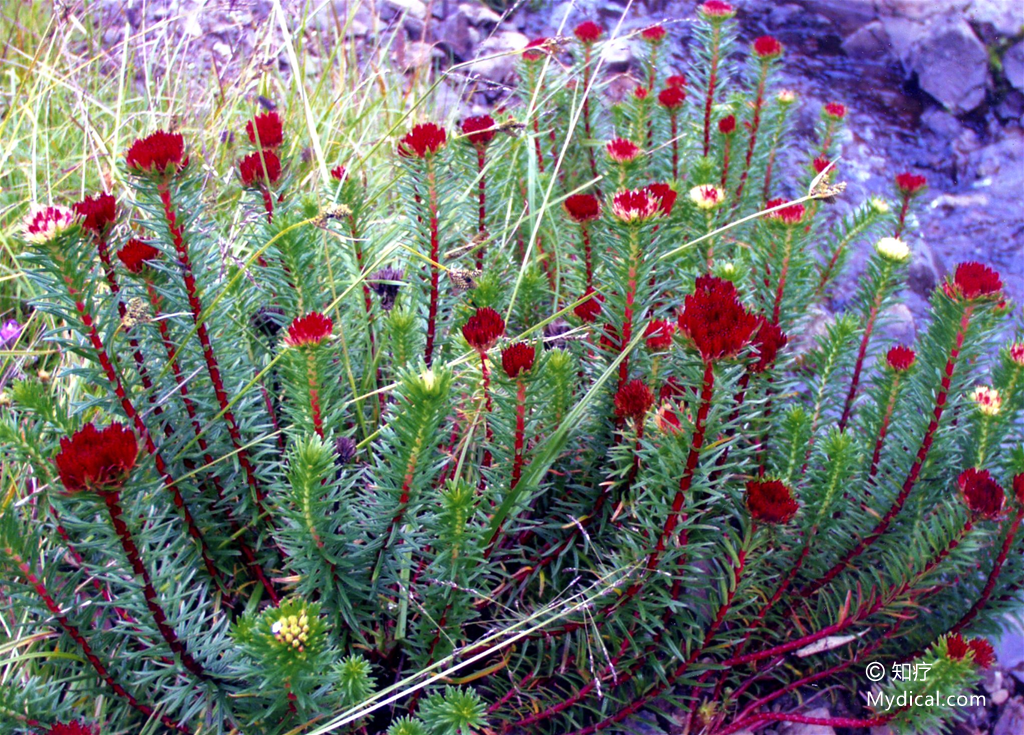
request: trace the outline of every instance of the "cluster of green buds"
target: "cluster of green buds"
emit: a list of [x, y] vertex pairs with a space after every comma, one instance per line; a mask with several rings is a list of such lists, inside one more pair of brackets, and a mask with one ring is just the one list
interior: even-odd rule
[[308, 640], [310, 630], [307, 612], [303, 612], [297, 615], [292, 614], [281, 617], [271, 625], [271, 632], [275, 640], [286, 647], [294, 648], [301, 653], [305, 651], [305, 646]]

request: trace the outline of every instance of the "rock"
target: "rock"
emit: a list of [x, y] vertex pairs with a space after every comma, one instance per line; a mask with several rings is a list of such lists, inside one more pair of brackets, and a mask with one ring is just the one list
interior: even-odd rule
[[1024, 631], [1017, 622], [1007, 617], [1004, 623], [1002, 632], [995, 644], [998, 661], [1007, 669], [1019, 669], [1024, 666]]
[[[786, 723], [779, 728], [779, 735], [835, 735], [835, 731], [832, 727], [823, 725], [811, 725], [800, 723]], [[827, 718], [831, 716], [828, 708], [818, 708], [813, 710], [803, 713], [806, 717], [819, 718]]]
[[911, 290], [926, 299], [930, 296], [931, 292], [946, 274], [945, 266], [925, 240], [916, 240], [911, 243], [912, 257], [908, 273], [908, 284]]
[[503, 83], [512, 81], [515, 63], [517, 56], [514, 52], [520, 50], [526, 46], [529, 40], [525, 35], [516, 31], [504, 30], [484, 40], [477, 49], [477, 60], [468, 67], [468, 71], [495, 82]]
[[601, 55], [607, 72], [612, 73], [621, 73], [628, 70], [633, 60], [633, 54], [629, 43], [623, 38], [617, 38], [607, 42], [601, 46]]
[[881, 726], [879, 727], [872, 727], [870, 730], [870, 735], [893, 735], [892, 730], [887, 726]]
[[990, 703], [999, 706], [1000, 706], [1006, 702], [1009, 698], [1009, 691], [1006, 689], [999, 689], [991, 695]]
[[983, 671], [981, 684], [987, 693], [992, 694], [1002, 688], [1003, 676], [999, 670], [991, 668]]
[[868, 23], [876, 18], [875, 2], [871, 0], [805, 0], [803, 4], [806, 8], [806, 12], [820, 14], [836, 25], [841, 33], [845, 35]]
[[460, 3], [458, 7], [459, 12], [463, 13], [468, 19], [472, 25], [479, 27], [484, 26], [494, 27], [501, 22], [501, 16], [487, 6], [480, 3]]
[[916, 339], [916, 321], [908, 306], [902, 303], [896, 303], [879, 313], [879, 333], [893, 344], [913, 345]]
[[979, 26], [985, 26], [991, 29], [995, 36], [1011, 37], [1020, 33], [1024, 25], [1022, 21], [1020, 4], [1003, 0], [974, 0], [965, 11], [966, 19]]
[[804, 13], [804, 9], [799, 5], [789, 3], [773, 6], [768, 17], [768, 24], [774, 28], [779, 28], [788, 25], [793, 21], [795, 17]]
[[883, 60], [891, 51], [891, 43], [887, 32], [883, 23], [878, 20], [874, 20], [858, 29], [843, 41], [842, 48], [849, 57], [859, 60]]
[[964, 114], [974, 109], [984, 101], [988, 79], [988, 52], [964, 18], [956, 17], [947, 20], [921, 40], [911, 54], [909, 67], [917, 75], [920, 88], [937, 100], [955, 115]]
[[957, 118], [945, 111], [935, 107], [931, 107], [921, 115], [921, 124], [926, 128], [930, 130], [943, 140], [954, 140], [960, 133], [961, 125]]
[[1024, 730], [1024, 703], [1020, 697], [1016, 697], [1007, 703], [992, 732], [992, 735], [1020, 735]]
[[425, 20], [427, 13], [427, 7], [425, 3], [420, 0], [382, 0], [379, 6], [380, 8], [381, 17], [386, 20], [390, 20], [396, 17], [403, 15], [420, 20]]
[[451, 50], [454, 55], [460, 60], [466, 60], [472, 55], [474, 44], [472, 30], [468, 16], [460, 9], [439, 24], [435, 32], [435, 40]]
[[995, 111], [997, 116], [1001, 122], [1020, 121], [1024, 114], [1024, 95], [1015, 89], [1009, 91], [1000, 102], [997, 106]]
[[1002, 61], [1003, 71], [1008, 81], [1016, 90], [1024, 92], [1024, 41], [1021, 41], [1007, 50], [1003, 56]]

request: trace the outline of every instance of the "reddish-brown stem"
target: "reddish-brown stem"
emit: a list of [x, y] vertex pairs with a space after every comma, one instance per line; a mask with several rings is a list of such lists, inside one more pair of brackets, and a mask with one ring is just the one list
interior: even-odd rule
[[882, 421], [879, 429], [879, 433], [876, 441], [869, 470], [868, 477], [869, 482], [872, 482], [877, 473], [881, 455], [890, 422], [899, 392], [900, 381], [900, 373], [894, 375], [893, 380]]
[[319, 398], [318, 379], [316, 365], [316, 357], [314, 349], [307, 348], [305, 357], [310, 404], [314, 431], [322, 440], [324, 436], [322, 420], [321, 407]]
[[[102, 681], [133, 708], [148, 718], [153, 717], [155, 713], [152, 708], [140, 702], [121, 686], [94, 652], [91, 645], [78, 628], [68, 620], [41, 580], [37, 578], [25, 560], [10, 548], [5, 548], [5, 554], [12, 559], [24, 577], [27, 584], [32, 587], [60, 626], [77, 644], [88, 662], [93, 666]], [[167, 727], [175, 731], [188, 735], [191, 731], [166, 716], [160, 714], [159, 719]]]
[[670, 114], [672, 153], [673, 179], [678, 181], [679, 177], [679, 168], [678, 113], [673, 110]]
[[205, 679], [209, 676], [202, 667], [191, 655], [168, 621], [166, 615], [159, 602], [159, 598], [148, 571], [143, 563], [140, 552], [128, 527], [124, 520], [119, 491], [114, 488], [102, 491], [101, 496], [107, 507], [112, 524], [132, 569], [143, 585], [143, 592], [147, 607], [160, 633], [170, 648], [180, 659], [185, 668], [201, 679]]
[[724, 191], [726, 186], [728, 177], [730, 162], [731, 142], [732, 136], [729, 135], [724, 136], [723, 159], [723, 165], [720, 184]]
[[435, 338], [438, 307], [439, 275], [439, 235], [438, 200], [435, 171], [432, 159], [426, 159], [428, 192], [430, 255], [430, 291], [425, 356], [425, 361], [428, 367], [432, 364]]
[[894, 237], [899, 238], [905, 228], [906, 218], [909, 211], [909, 205], [912, 197], [908, 194], [903, 194], [901, 208], [898, 217], [897, 226], [895, 230]]
[[788, 272], [792, 248], [793, 232], [793, 228], [787, 228], [785, 236], [783, 258], [774, 303], [772, 315], [772, 323], [777, 325], [779, 321], [781, 310], [781, 305], [784, 293]]
[[272, 223], [274, 207], [272, 195], [266, 185], [262, 184], [259, 187], [262, 198], [268, 224]]
[[721, 731], [716, 735], [727, 735], [763, 722], [787, 722], [836, 728], [864, 728], [881, 727], [890, 721], [896, 716], [897, 712], [891, 712], [878, 717], [863, 719], [843, 717], [811, 717], [795, 714], [790, 714], [778, 712], [769, 712], [756, 715], [736, 723]]
[[168, 186], [165, 182], [159, 186], [159, 194], [163, 206], [166, 223], [173, 242], [181, 269], [193, 320], [195, 324], [209, 374], [220, 409], [228, 428], [230, 438], [236, 451], [239, 463], [242, 467], [260, 513], [270, 522], [269, 513], [263, 504], [264, 496], [261, 486], [243, 443], [240, 430], [234, 415], [231, 410], [228, 398], [206, 324], [202, 317], [202, 307], [187, 245], [182, 228], [177, 223], [177, 217]]
[[515, 489], [521, 477], [524, 460], [525, 432], [526, 392], [525, 382], [521, 379], [517, 379], [516, 408], [516, 425], [514, 439], [514, 454], [510, 485], [510, 489]]
[[[478, 235], [482, 237], [486, 234], [486, 185], [484, 173], [486, 162], [485, 146], [479, 144], [476, 148], [478, 172], [479, 179], [478, 184]], [[484, 261], [484, 246], [481, 241], [478, 245], [476, 252], [476, 268], [479, 270], [483, 269]]]
[[581, 231], [582, 241], [584, 248], [584, 258], [586, 286], [588, 292], [593, 288], [593, 263], [591, 242], [587, 225], [581, 222]]
[[823, 137], [822, 145], [820, 151], [820, 157], [828, 157], [829, 150], [834, 136], [836, 123], [833, 119], [829, 118], [826, 122], [826, 128]]
[[889, 267], [885, 266], [876, 292], [869, 311], [863, 335], [860, 343], [849, 390], [846, 397], [842, 414], [838, 426], [839, 431], [844, 431], [851, 416], [854, 402], [859, 387], [859, 383], [870, 338], [885, 294], [889, 271]]
[[720, 26], [716, 22], [712, 29], [712, 38], [710, 44], [712, 54], [710, 64], [710, 70], [704, 117], [703, 152], [704, 157], [709, 156], [710, 144], [711, 116], [714, 99], [719, 61], [720, 31]]
[[916, 483], [934, 440], [946, 403], [956, 363], [965, 339], [973, 306], [968, 304], [964, 309], [954, 343], [947, 361], [931, 419], [913, 464], [904, 482], [900, 492], [887, 512], [871, 532], [846, 553], [830, 570], [817, 580], [806, 585], [799, 593], [802, 597], [807, 597], [828, 583], [842, 572], [851, 561], [873, 545], [886, 531], [894, 518], [899, 513]]
[[[633, 313], [638, 283], [637, 274], [641, 255], [638, 239], [638, 233], [634, 230], [631, 234], [631, 240], [627, 276], [626, 292], [620, 349], [626, 351], [632, 338], [633, 324]], [[626, 382], [629, 374], [629, 354], [627, 353], [622, 360], [619, 366], [619, 383], [620, 387]]]
[[751, 124], [749, 141], [744, 163], [744, 166], [736, 192], [736, 200], [739, 204], [750, 170], [753, 155], [756, 145], [761, 119], [761, 113], [764, 102], [764, 94], [769, 66], [767, 62], [762, 62], [754, 106], [753, 118]]

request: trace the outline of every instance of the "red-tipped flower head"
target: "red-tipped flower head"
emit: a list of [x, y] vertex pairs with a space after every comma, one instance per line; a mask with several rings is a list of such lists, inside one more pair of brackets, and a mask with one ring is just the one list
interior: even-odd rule
[[776, 38], [769, 36], [763, 36], [756, 38], [752, 45], [752, 53], [762, 61], [767, 61], [781, 57], [783, 53], [783, 46]]
[[589, 323], [593, 323], [601, 313], [602, 309], [601, 304], [603, 297], [595, 292], [593, 288], [588, 288], [584, 295], [589, 295], [594, 294], [593, 297], [581, 303], [574, 308], [574, 314], [584, 322]]
[[998, 517], [1002, 511], [1005, 499], [1005, 493], [1002, 487], [995, 481], [987, 470], [981, 470], [974, 468], [969, 468], [961, 473], [958, 478], [958, 485], [963, 499], [972, 513], [983, 518], [990, 519]]
[[617, 163], [631, 163], [640, 155], [640, 148], [630, 140], [619, 137], [611, 140], [606, 146], [606, 151], [609, 158]]
[[654, 44], [659, 44], [667, 37], [667, 30], [660, 24], [655, 25], [649, 26], [641, 31], [641, 38], [645, 41]]
[[331, 334], [333, 327], [333, 321], [324, 314], [317, 312], [312, 312], [303, 317], [296, 318], [288, 328], [284, 343], [290, 347], [297, 347], [309, 345], [317, 345]]
[[279, 115], [275, 110], [257, 116], [246, 124], [246, 132], [249, 139], [252, 144], [264, 149], [278, 148], [283, 142], [283, 124]]
[[173, 167], [173, 171], [179, 171], [188, 163], [184, 151], [184, 140], [181, 134], [159, 130], [144, 138], [138, 139], [131, 145], [126, 154], [126, 165], [135, 172], [155, 173], [166, 173]]
[[114, 423], [102, 430], [98, 430], [91, 422], [69, 437], [60, 439], [60, 451], [55, 459], [59, 477], [67, 492], [72, 493], [88, 490], [100, 492], [120, 488], [134, 466], [138, 455], [138, 447], [135, 435], [120, 423]]
[[71, 722], [67, 723], [57, 723], [53, 725], [46, 731], [46, 735], [98, 735], [99, 731], [96, 726], [87, 725], [81, 722]]
[[398, 153], [404, 157], [415, 157], [423, 159], [435, 154], [446, 144], [446, 132], [444, 128], [433, 123], [425, 123], [414, 126], [408, 134], [402, 138], [398, 146]]
[[645, 336], [647, 348], [653, 351], [664, 351], [671, 348], [676, 329], [676, 325], [671, 321], [667, 320], [652, 320], [646, 325], [644, 336]]
[[836, 102], [829, 102], [824, 105], [823, 112], [826, 117], [836, 120], [843, 120], [847, 114], [848, 110], [844, 104]]
[[752, 480], [747, 483], [747, 505], [752, 517], [757, 521], [764, 523], [783, 524], [791, 520], [799, 508], [797, 501], [793, 497], [791, 489], [782, 482], [777, 480]]
[[896, 176], [895, 183], [897, 189], [903, 196], [915, 196], [924, 190], [927, 185], [927, 181], [926, 177], [908, 172], [904, 172]]
[[1018, 504], [1024, 505], [1024, 473], [1019, 473], [1012, 478], [1012, 489], [1016, 500]]
[[660, 213], [666, 216], [671, 215], [678, 194], [668, 183], [651, 183], [646, 188], [647, 193], [659, 200], [658, 208]]
[[686, 99], [686, 92], [684, 88], [679, 86], [668, 86], [660, 92], [658, 96], [658, 103], [663, 107], [670, 111], [676, 111], [681, 109]]
[[157, 259], [160, 255], [160, 251], [156, 248], [138, 239], [132, 238], [117, 252], [117, 256], [129, 272], [136, 274], [141, 273], [149, 261]]
[[472, 316], [468, 320], [462, 328], [462, 334], [471, 347], [482, 353], [490, 350], [504, 333], [505, 329], [504, 321], [498, 312], [488, 306], [480, 309]]
[[596, 22], [587, 20], [581, 23], [574, 29], [574, 35], [582, 44], [593, 44], [600, 40], [604, 32], [603, 28]]
[[729, 115], [718, 121], [718, 130], [724, 135], [730, 135], [736, 131], [736, 119], [734, 115]]
[[995, 660], [994, 651], [991, 645], [987, 640], [978, 638], [970, 639], [965, 639], [959, 634], [949, 636], [945, 639], [947, 656], [951, 660], [957, 661], [964, 660], [970, 652], [974, 664], [980, 668], [989, 668]]
[[337, 181], [342, 181], [346, 178], [347, 174], [346, 168], [342, 165], [339, 165], [330, 170], [330, 174], [331, 178]]
[[698, 8], [698, 12], [704, 19], [714, 22], [719, 22], [733, 18], [736, 14], [736, 9], [730, 4], [721, 0], [708, 0]]
[[625, 223], [638, 223], [643, 222], [662, 213], [662, 199], [646, 189], [620, 191], [614, 195], [611, 208], [612, 214], [619, 220]]
[[461, 130], [471, 144], [478, 147], [485, 147], [495, 138], [495, 120], [489, 115], [482, 115], [465, 118], [461, 125]]
[[913, 349], [902, 345], [897, 345], [890, 348], [886, 355], [886, 361], [891, 369], [898, 373], [902, 373], [908, 371], [914, 364], [916, 360], [916, 355]]
[[654, 396], [651, 390], [642, 380], [634, 379], [623, 384], [617, 392], [614, 398], [615, 414], [621, 418], [629, 418], [637, 421], [641, 420], [654, 404]]
[[[795, 204], [766, 215], [770, 219], [779, 222], [787, 226], [795, 226], [802, 223], [805, 212], [805, 208], [803, 204]], [[787, 200], [779, 198], [767, 201], [766, 208], [770, 209], [785, 204]]]
[[638, 86], [634, 88], [633, 94], [635, 99], [640, 100], [645, 100], [648, 96], [648, 91], [646, 87]]
[[779, 350], [788, 345], [788, 337], [778, 326], [762, 316], [757, 316], [759, 324], [751, 342], [758, 352], [758, 360], [749, 367], [751, 372], [761, 373], [767, 370], [776, 361]]
[[502, 367], [509, 378], [516, 379], [524, 372], [528, 372], [532, 369], [535, 359], [536, 353], [534, 345], [524, 342], [515, 342], [502, 350]]
[[536, 62], [542, 60], [546, 56], [549, 44], [549, 38], [542, 37], [530, 41], [524, 49], [522, 55], [523, 60], [529, 62]]
[[22, 227], [22, 234], [26, 241], [38, 244], [44, 244], [50, 242], [69, 229], [78, 221], [78, 215], [71, 210], [60, 206], [46, 206], [33, 208], [23, 220]]
[[596, 196], [589, 194], [576, 194], [569, 197], [564, 201], [563, 205], [569, 217], [576, 222], [581, 224], [585, 222], [597, 219], [601, 214], [600, 202]]
[[735, 287], [732, 283], [710, 275], [704, 275], [697, 279], [694, 292], [685, 298], [684, 307], [678, 318], [679, 327], [690, 339], [706, 361], [711, 361], [733, 357], [749, 344], [753, 333], [759, 323], [758, 318], [748, 312], [738, 300]]
[[673, 75], [665, 78], [665, 86], [668, 88], [676, 88], [685, 89], [687, 82], [685, 76], [681, 75]]
[[971, 261], [959, 264], [956, 268], [953, 278], [946, 289], [946, 293], [952, 297], [970, 300], [998, 296], [1002, 288], [1002, 284], [999, 274], [995, 271], [980, 263]]
[[[816, 157], [812, 162], [812, 166], [815, 172], [819, 174], [823, 172], [829, 165], [831, 163], [828, 158], [822, 157]], [[833, 166], [833, 171], [835, 168]]]
[[107, 229], [116, 222], [117, 211], [115, 198], [111, 194], [102, 193], [94, 197], [86, 197], [72, 206], [78, 216], [80, 224], [84, 229], [101, 234], [105, 233]]
[[240, 177], [243, 185], [248, 187], [266, 183], [274, 183], [279, 180], [282, 172], [281, 163], [275, 152], [269, 149], [250, 154], [241, 159], [239, 166]]

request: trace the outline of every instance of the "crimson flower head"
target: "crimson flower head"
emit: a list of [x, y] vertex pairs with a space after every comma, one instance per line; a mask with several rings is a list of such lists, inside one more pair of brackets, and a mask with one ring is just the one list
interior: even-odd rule
[[584, 295], [587, 296], [594, 294], [590, 299], [581, 303], [574, 308], [574, 314], [585, 323], [593, 323], [601, 313], [602, 309], [601, 304], [603, 297], [595, 292], [593, 288], [588, 288]]
[[686, 92], [684, 88], [680, 86], [668, 86], [660, 92], [658, 96], [658, 103], [663, 107], [671, 111], [679, 110], [683, 105], [686, 99]]
[[647, 348], [653, 351], [665, 351], [671, 347], [676, 329], [676, 325], [672, 322], [668, 320], [652, 320], [646, 326], [644, 335], [646, 339]]
[[747, 494], [747, 505], [752, 517], [759, 522], [775, 524], [783, 524], [789, 522], [795, 515], [800, 506], [793, 497], [791, 489], [779, 480], [751, 480], [746, 484]]
[[981, 470], [974, 468], [969, 468], [961, 473], [958, 478], [958, 485], [964, 501], [973, 514], [988, 519], [996, 518], [1001, 514], [1005, 499], [1005, 493], [1002, 487], [995, 481], [987, 470]]
[[184, 150], [184, 140], [181, 134], [159, 130], [144, 138], [138, 139], [131, 145], [126, 154], [126, 163], [128, 168], [136, 172], [153, 173], [168, 173], [172, 166], [175, 171], [180, 171], [188, 162]]
[[78, 216], [80, 224], [85, 229], [97, 233], [102, 234], [115, 223], [117, 214], [116, 201], [111, 194], [102, 193], [94, 197], [86, 197], [72, 206]]
[[[805, 212], [805, 208], [803, 204], [795, 204], [766, 215], [770, 219], [776, 221], [788, 226], [794, 226], [798, 225], [802, 222]], [[770, 209], [785, 204], [787, 200], [780, 198], [767, 201], [766, 208]]]
[[275, 149], [283, 143], [283, 124], [279, 115], [275, 110], [257, 116], [246, 124], [246, 133], [251, 143], [263, 149]]
[[582, 44], [591, 44], [596, 43], [600, 39], [604, 32], [603, 28], [596, 22], [587, 20], [581, 23], [574, 29], [574, 35]]
[[886, 355], [886, 360], [888, 364], [895, 372], [900, 373], [908, 371], [914, 364], [916, 360], [916, 355], [913, 349], [902, 345], [897, 345], [890, 348]]
[[980, 263], [971, 261], [959, 264], [956, 269], [951, 283], [947, 284], [946, 293], [952, 297], [957, 297], [967, 300], [973, 300], [988, 297], [994, 297], [999, 295], [1003, 285], [997, 272]]
[[638, 100], [645, 100], [648, 95], [648, 89], [643, 86], [636, 86], [633, 93], [635, 98]]
[[927, 181], [926, 177], [908, 172], [904, 172], [896, 176], [895, 183], [897, 189], [903, 196], [915, 196], [924, 190], [927, 185]]
[[621, 418], [629, 418], [637, 421], [641, 420], [654, 404], [654, 396], [651, 390], [642, 380], [634, 379], [623, 384], [619, 389], [614, 398], [615, 414]]
[[1019, 366], [1024, 366], [1024, 342], [1019, 343], [1014, 343], [1009, 346], [1008, 351], [1009, 356], [1012, 362]]
[[57, 723], [53, 725], [46, 731], [46, 735], [98, 735], [98, 731], [94, 726], [90, 726], [80, 722], [71, 722], [67, 723]]
[[589, 194], [576, 194], [569, 197], [564, 201], [563, 205], [569, 217], [579, 224], [599, 218], [601, 212], [600, 203], [596, 196]]
[[470, 317], [462, 328], [462, 334], [471, 347], [481, 353], [490, 350], [504, 333], [505, 329], [504, 321], [498, 312], [488, 306], [477, 310], [474, 315]]
[[681, 75], [671, 75], [665, 79], [665, 86], [668, 88], [676, 88], [685, 89], [687, 84], [685, 76]]
[[502, 367], [509, 378], [516, 379], [524, 372], [529, 372], [534, 364], [536, 353], [535, 346], [525, 342], [515, 342], [502, 350]]
[[769, 36], [762, 36], [755, 39], [752, 45], [752, 51], [755, 56], [764, 61], [772, 60], [781, 57], [783, 52], [783, 46], [776, 38]]
[[738, 300], [735, 287], [731, 282], [705, 274], [697, 279], [694, 292], [685, 298], [684, 307], [678, 318], [679, 327], [689, 337], [706, 362], [733, 357], [749, 344], [753, 334], [759, 323], [758, 318], [748, 312]]
[[993, 648], [987, 640], [979, 638], [965, 639], [959, 634], [946, 637], [946, 650], [948, 659], [957, 661], [964, 660], [969, 652], [973, 654], [971, 659], [980, 668], [989, 668], [995, 659]]
[[823, 111], [825, 116], [834, 120], [840, 120], [844, 119], [848, 111], [847, 107], [844, 104], [836, 102], [829, 102], [824, 105]]
[[752, 373], [763, 373], [776, 361], [779, 350], [788, 345], [788, 337], [779, 326], [762, 316], [757, 316], [759, 325], [753, 338], [752, 342], [758, 353], [758, 360], [748, 368]]
[[736, 119], [734, 115], [729, 115], [718, 121], [718, 130], [724, 135], [729, 135], [735, 132], [736, 128]]
[[674, 408], [670, 403], [667, 402], [662, 404], [656, 412], [654, 418], [655, 424], [659, 431], [665, 434], [672, 435], [677, 434], [681, 429], [681, 422]]
[[549, 39], [542, 37], [533, 40], [529, 42], [523, 51], [522, 56], [523, 60], [530, 62], [534, 62], [542, 60], [546, 54], [546, 48], [549, 44]]
[[736, 13], [736, 9], [730, 4], [721, 0], [708, 0], [698, 8], [698, 13], [705, 19], [714, 22], [719, 22], [733, 18]]
[[1019, 473], [1012, 478], [1012, 489], [1016, 500], [1018, 504], [1024, 505], [1024, 473]]
[[824, 157], [817, 157], [812, 161], [812, 165], [816, 173], [820, 174], [828, 167], [831, 162], [828, 158]]
[[101, 431], [90, 422], [70, 437], [60, 439], [60, 451], [54, 459], [60, 479], [68, 494], [88, 490], [103, 492], [120, 488], [135, 464], [139, 452], [135, 434], [119, 423], [113, 423]]
[[471, 144], [478, 147], [485, 147], [495, 138], [495, 120], [489, 115], [482, 115], [465, 118], [461, 125], [461, 130]]
[[156, 248], [138, 239], [132, 238], [117, 252], [117, 256], [129, 272], [136, 274], [141, 273], [149, 261], [157, 259], [160, 255], [160, 251]]
[[661, 43], [667, 37], [667, 31], [662, 25], [657, 24], [648, 27], [642, 30], [640, 35], [643, 40], [653, 44]]
[[342, 181], [346, 178], [347, 172], [345, 166], [339, 165], [330, 170], [330, 174], [331, 178], [337, 181]]
[[630, 224], [643, 222], [663, 212], [663, 200], [647, 188], [635, 190], [623, 190], [614, 195], [611, 209], [614, 216], [619, 220], [625, 223]]
[[606, 146], [606, 150], [609, 158], [617, 163], [630, 163], [634, 161], [640, 153], [640, 148], [630, 140], [618, 137], [611, 140]]
[[646, 192], [658, 200], [658, 208], [661, 214], [667, 216], [671, 215], [678, 194], [668, 183], [651, 183], [646, 188]]
[[22, 233], [25, 240], [32, 243], [43, 244], [50, 242], [74, 226], [78, 220], [78, 215], [73, 211], [64, 207], [51, 205], [33, 208], [24, 218], [22, 224]]
[[437, 153], [446, 144], [446, 132], [444, 128], [433, 123], [425, 123], [414, 126], [408, 134], [402, 138], [398, 146], [398, 154], [404, 157], [415, 157], [424, 159]]
[[262, 150], [264, 151], [250, 154], [241, 159], [239, 166], [240, 176], [243, 186], [249, 187], [267, 183], [273, 184], [279, 180], [282, 172], [281, 162], [273, 150]]
[[318, 345], [332, 333], [333, 323], [329, 317], [319, 312], [312, 312], [303, 317], [296, 318], [288, 328], [284, 343], [290, 347], [297, 347], [309, 345]]

